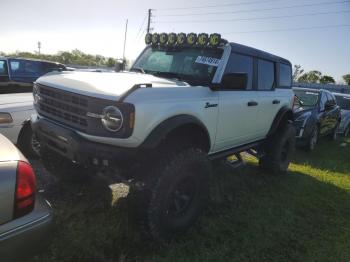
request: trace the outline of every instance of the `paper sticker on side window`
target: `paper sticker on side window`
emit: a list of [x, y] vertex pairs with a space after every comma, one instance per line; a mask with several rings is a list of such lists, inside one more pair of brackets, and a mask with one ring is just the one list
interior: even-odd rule
[[219, 65], [220, 59], [210, 57], [202, 56], [198, 56], [195, 61], [195, 63], [203, 64], [217, 67]]

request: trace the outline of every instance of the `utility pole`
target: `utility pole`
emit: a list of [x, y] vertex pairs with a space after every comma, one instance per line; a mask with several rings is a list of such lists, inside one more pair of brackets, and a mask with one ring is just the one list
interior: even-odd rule
[[148, 9], [148, 19], [147, 30], [147, 34], [150, 33], [151, 28], [150, 28], [152, 13], [152, 9]]
[[125, 33], [124, 41], [123, 56], [123, 60], [125, 60], [125, 50], [126, 46], [127, 32], [128, 23], [128, 19], [126, 20]]
[[38, 53], [40, 56], [41, 50], [41, 43], [39, 40], [37, 44], [38, 44]]

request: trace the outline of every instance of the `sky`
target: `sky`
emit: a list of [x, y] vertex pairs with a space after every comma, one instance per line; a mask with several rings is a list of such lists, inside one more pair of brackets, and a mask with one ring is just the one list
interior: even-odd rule
[[126, 46], [126, 58], [134, 60], [144, 47], [144, 34], [147, 22], [146, 16], [149, 8], [153, 9], [151, 26], [154, 32], [194, 32], [221, 33], [222, 37], [230, 41], [254, 47], [286, 58], [294, 64], [299, 64], [306, 70], [318, 70], [325, 74], [331, 75], [338, 81], [342, 81], [342, 75], [350, 73], [350, 0], [197, 0], [191, 1], [185, 0], [169, 1], [151, 0], [145, 1], [88, 0], [0, 0], [1, 19], [0, 28], [0, 51], [6, 52], [25, 51], [37, 52], [37, 42], [41, 41], [41, 52], [50, 54], [62, 51], [77, 49], [89, 53], [122, 58], [125, 27], [128, 18], [128, 30]]

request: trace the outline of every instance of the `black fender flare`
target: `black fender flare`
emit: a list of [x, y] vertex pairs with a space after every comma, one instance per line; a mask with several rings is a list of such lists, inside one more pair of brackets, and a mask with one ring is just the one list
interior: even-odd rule
[[205, 133], [207, 137], [208, 141], [209, 149], [211, 145], [210, 135], [205, 125], [197, 118], [193, 116], [184, 114], [182, 115], [177, 115], [169, 118], [165, 120], [156, 126], [147, 137], [144, 141], [141, 146], [143, 148], [153, 148], [157, 147], [166, 136], [172, 131], [181, 126], [188, 124], [193, 124], [201, 128]]
[[283, 106], [276, 115], [271, 126], [269, 131], [267, 135], [267, 137], [270, 137], [276, 133], [280, 125], [284, 123], [286, 121], [294, 121], [294, 117], [292, 109], [287, 107], [288, 106]]
[[17, 144], [20, 143], [21, 140], [24, 132], [25, 132], [27, 128], [31, 128], [30, 118], [27, 119], [22, 122], [22, 127], [19, 133], [17, 140]]

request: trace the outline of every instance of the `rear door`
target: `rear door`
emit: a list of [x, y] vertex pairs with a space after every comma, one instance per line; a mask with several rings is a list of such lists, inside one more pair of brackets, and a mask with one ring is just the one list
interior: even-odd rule
[[248, 78], [247, 85], [237, 90], [219, 90], [219, 110], [216, 140], [214, 150], [218, 151], [227, 149], [254, 141], [257, 137], [257, 133], [255, 128], [259, 107], [257, 91], [253, 90], [253, 58], [244, 54], [231, 53], [228, 64], [225, 70], [225, 74], [230, 73], [246, 73]]

